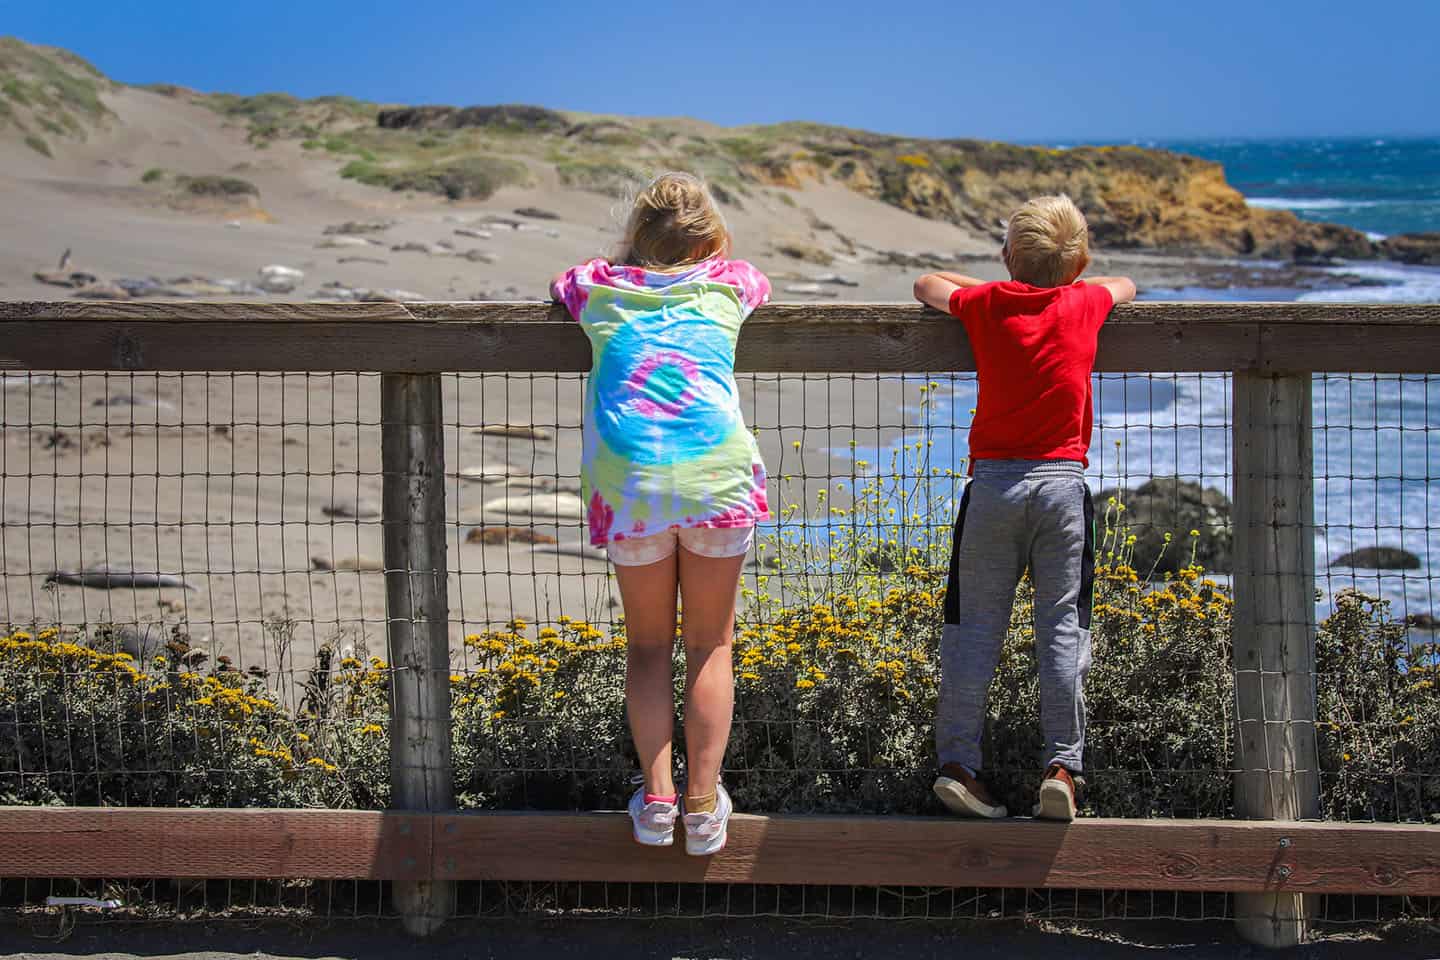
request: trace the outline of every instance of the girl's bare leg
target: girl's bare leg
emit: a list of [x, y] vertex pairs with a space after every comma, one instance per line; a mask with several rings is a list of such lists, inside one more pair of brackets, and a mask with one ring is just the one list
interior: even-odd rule
[[734, 705], [732, 646], [736, 600], [744, 557], [710, 558], [691, 553], [682, 547], [679, 551], [679, 580], [683, 609], [683, 635], [686, 652], [685, 736], [687, 751], [687, 796], [699, 798], [714, 794], [729, 737]]
[[647, 793], [666, 796], [676, 793], [672, 770], [672, 747], [674, 720], [673, 655], [675, 640], [678, 565], [677, 554], [644, 566], [614, 566], [624, 609], [627, 644], [626, 700], [629, 722]]

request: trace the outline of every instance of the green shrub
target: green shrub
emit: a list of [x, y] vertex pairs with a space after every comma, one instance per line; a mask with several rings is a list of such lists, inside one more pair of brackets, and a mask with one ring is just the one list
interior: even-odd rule
[[162, 179], [167, 175], [165, 170], [161, 168], [149, 168], [141, 175], [141, 182], [146, 184], [153, 183]]
[[[740, 810], [793, 812], [934, 813], [932, 740], [954, 477], [936, 475], [904, 487], [856, 477], [853, 506], [835, 506], [823, 491], [812, 504], [782, 504], [778, 523], [757, 545], [762, 567], [747, 595], [735, 638], [736, 706], [725, 777]], [[362, 651], [342, 659], [324, 646], [293, 710], [259, 677], [239, 674], [223, 660], [206, 674], [178, 630], [160, 658], [137, 665], [99, 628], [88, 635], [19, 631], [0, 635], [0, 803], [384, 806], [388, 799], [387, 663]], [[1095, 660], [1087, 685], [1087, 813], [1106, 817], [1231, 816], [1235, 688], [1231, 666], [1231, 594], [1195, 564], [1197, 534], [1171, 544], [1192, 559], [1164, 581], [1147, 584], [1132, 566], [1133, 538], [1117, 505], [1107, 515], [1097, 557], [1093, 637]], [[562, 616], [549, 625], [511, 624], [464, 638], [466, 671], [451, 675], [455, 788], [463, 807], [565, 809], [613, 807], [624, 799], [633, 762], [624, 718], [625, 633]], [[1423, 820], [1440, 818], [1440, 698], [1435, 691], [1436, 644], [1410, 646], [1383, 601], [1345, 592], [1319, 630], [1316, 657], [1318, 755], [1324, 815], [1333, 819]], [[1032, 589], [1022, 581], [990, 695], [985, 736], [986, 774], [998, 796], [1018, 812], [1028, 810], [1042, 771]]]
[[37, 135], [31, 134], [25, 137], [25, 142], [28, 147], [46, 157], [50, 159], [53, 155], [50, 146], [44, 139]]
[[360, 159], [347, 164], [341, 171], [341, 176], [369, 185], [389, 188], [396, 191], [412, 191], [442, 195], [452, 200], [486, 199], [502, 186], [525, 183], [528, 179], [528, 170], [522, 163], [506, 159], [478, 155], [442, 163], [395, 168], [381, 166], [372, 160]]
[[232, 199], [242, 197], [259, 197], [259, 190], [254, 184], [241, 178], [219, 175], [203, 175], [199, 176], [178, 176], [175, 182], [180, 190], [190, 195], [198, 197], [214, 197]]
[[612, 197], [622, 197], [642, 183], [644, 178], [639, 171], [623, 163], [607, 161], [584, 161], [562, 160], [556, 163], [556, 171], [561, 182], [567, 186]]

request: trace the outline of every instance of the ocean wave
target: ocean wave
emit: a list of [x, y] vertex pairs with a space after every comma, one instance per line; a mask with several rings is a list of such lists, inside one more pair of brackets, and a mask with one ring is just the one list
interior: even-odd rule
[[1375, 207], [1386, 205], [1386, 201], [1364, 200], [1345, 200], [1337, 198], [1318, 198], [1312, 199], [1273, 197], [1247, 197], [1246, 201], [1249, 206], [1262, 209], [1295, 210], [1305, 210], [1312, 211]]

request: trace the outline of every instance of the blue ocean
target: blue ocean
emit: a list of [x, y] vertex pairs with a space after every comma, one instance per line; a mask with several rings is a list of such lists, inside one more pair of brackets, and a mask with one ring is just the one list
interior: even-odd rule
[[[1353, 588], [1388, 599], [1395, 618], [1440, 616], [1440, 375], [1316, 375], [1314, 379], [1315, 518], [1320, 617], [1327, 615], [1339, 590]], [[1440, 140], [1272, 140], [1141, 143], [1193, 154], [1222, 163], [1230, 182], [1258, 206], [1290, 210], [1302, 218], [1341, 223], [1377, 236], [1440, 229]], [[1176, 476], [1230, 494], [1231, 395], [1228, 375], [1216, 374], [1097, 375], [1094, 381], [1096, 418], [1089, 473], [1092, 489], [1137, 487], [1151, 477]], [[1440, 302], [1440, 270], [1379, 261], [1337, 265], [1334, 289], [1196, 289], [1141, 290], [1142, 299], [1325, 300], [1371, 302]], [[940, 408], [928, 412], [931, 463], [963, 469], [967, 425], [976, 399], [974, 377], [955, 377]], [[1349, 551], [1370, 546], [1399, 547], [1418, 558], [1418, 569], [1376, 571], [1336, 562]], [[894, 450], [868, 452], [884, 465], [897, 455], [913, 471], [907, 451], [897, 444]], [[1344, 273], [1374, 281], [1357, 286], [1338, 281]], [[907, 410], [907, 422], [923, 423], [925, 411]], [[1189, 531], [1174, 531], [1180, 550]]]

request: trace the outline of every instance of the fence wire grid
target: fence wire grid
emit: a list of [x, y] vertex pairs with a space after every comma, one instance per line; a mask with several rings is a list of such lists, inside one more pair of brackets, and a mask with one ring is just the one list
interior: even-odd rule
[[[0, 622], [0, 803], [382, 807], [389, 801], [386, 629], [379, 374], [13, 373], [4, 374]], [[943, 589], [976, 392], [973, 374], [747, 374], [736, 378], [767, 467], [772, 514], [745, 569], [735, 648], [736, 717], [724, 775], [741, 811], [933, 814], [931, 738]], [[582, 374], [444, 375], [445, 500], [456, 796], [462, 809], [618, 809], [634, 767], [623, 712], [623, 618], [610, 567], [588, 540], [579, 476]], [[1232, 379], [1226, 374], [1097, 375], [1089, 478], [1100, 526], [1085, 811], [1100, 816], [1233, 816], [1235, 686], [1230, 654]], [[1433, 376], [1338, 375], [1314, 377], [1317, 750], [1323, 818], [1348, 820], [1440, 821], [1440, 695], [1434, 690], [1440, 502], [1440, 382]], [[1224, 895], [561, 884], [483, 884], [461, 897], [463, 916], [556, 910], [662, 916], [986, 916], [1215, 918], [1232, 910]], [[1022, 583], [991, 701], [986, 776], [1001, 799], [1027, 810], [1042, 771], [1028, 586]], [[388, 910], [376, 884], [155, 884], [145, 898], [182, 913], [192, 902], [368, 915]], [[1435, 916], [1430, 901], [1326, 897], [1325, 916], [1338, 922], [1377, 922], [1399, 914]], [[5, 880], [3, 904], [35, 903], [67, 883]]]

